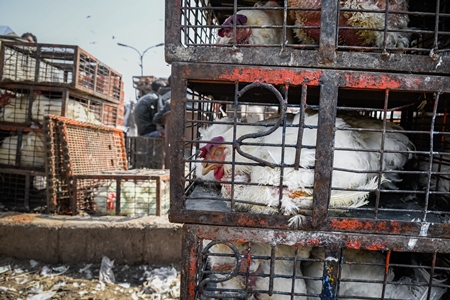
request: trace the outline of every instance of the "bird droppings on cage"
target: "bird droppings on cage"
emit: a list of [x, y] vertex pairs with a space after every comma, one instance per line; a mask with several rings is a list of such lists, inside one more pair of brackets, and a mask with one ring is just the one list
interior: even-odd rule
[[395, 238], [386, 238], [379, 236], [345, 235], [336, 233], [275, 231], [263, 229], [228, 228], [209, 226], [187, 225], [185, 229], [186, 252], [191, 256], [184, 259], [183, 264], [186, 274], [186, 280], [182, 286], [182, 291], [194, 299], [324, 299], [332, 298], [379, 299], [446, 299], [449, 295], [450, 282], [448, 281], [450, 270], [448, 247], [441, 244], [422, 246], [430, 241], [425, 239], [416, 244], [423, 249], [411, 251], [409, 237]]
[[[182, 204], [172, 201], [172, 212], [175, 220], [192, 221], [202, 214], [202, 220], [219, 224], [284, 228], [337, 227], [341, 230], [375, 230], [382, 228], [388, 232], [419, 232], [422, 222], [430, 223], [432, 228], [437, 225], [440, 229], [431, 229], [428, 234], [446, 235], [444, 229], [450, 222], [449, 200], [448, 135], [447, 113], [450, 94], [448, 89], [441, 90], [441, 77], [416, 78], [412, 76], [367, 74], [357, 75], [331, 71], [329, 76], [313, 70], [283, 71], [291, 83], [279, 84], [283, 76], [272, 77], [278, 71], [274, 68], [252, 74], [253, 68], [215, 67], [216, 73], [209, 75], [223, 77], [217, 84], [200, 74], [201, 68], [190, 67], [188, 76], [206, 78], [186, 81], [196, 93], [210, 97], [197, 100], [199, 108], [194, 118], [180, 109], [180, 116], [174, 117], [186, 131], [178, 137], [189, 151], [181, 160], [189, 171], [179, 168], [180, 178], [184, 176], [183, 191], [176, 189], [175, 199], [183, 199]], [[255, 77], [255, 82], [245, 81]]]

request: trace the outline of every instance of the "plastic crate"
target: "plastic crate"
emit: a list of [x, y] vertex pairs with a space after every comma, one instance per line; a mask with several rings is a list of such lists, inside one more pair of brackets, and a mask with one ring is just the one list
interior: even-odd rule
[[122, 99], [122, 75], [100, 61], [96, 58], [77, 46], [67, 45], [41, 44], [32, 44], [17, 42], [2, 42], [0, 50], [0, 82], [5, 83], [11, 82], [35, 85], [65, 86], [97, 97], [106, 100], [117, 103]]
[[[433, 73], [448, 74], [450, 69], [449, 47], [450, 43], [450, 6], [448, 0], [417, 1], [391, 1], [387, 9], [385, 1], [341, 1], [331, 0], [303, 1], [291, 0], [269, 1], [269, 7], [263, 5], [268, 1], [246, 0], [233, 1], [191, 0], [178, 1], [166, 0], [166, 15], [165, 54], [167, 62], [219, 63], [292, 67], [312, 67], [359, 70], [385, 70], [397, 72]], [[225, 39], [219, 36], [219, 30], [238, 31], [250, 31], [257, 36], [257, 31], [274, 32], [266, 34], [278, 39], [245, 40], [238, 43], [234, 38], [228, 43], [222, 43]], [[228, 18], [234, 14], [241, 15], [243, 10], [247, 11], [248, 20]], [[255, 14], [268, 13], [270, 21], [261, 17], [249, 16], [249, 10]], [[363, 42], [360, 38], [364, 36], [369, 38]], [[404, 2], [408, 7], [396, 5]], [[403, 35], [401, 40], [393, 35]]]
[[138, 169], [140, 170], [119, 171], [105, 172], [94, 174], [75, 175], [73, 179], [72, 212], [74, 215], [81, 211], [92, 213], [98, 215], [121, 215], [133, 217], [139, 217], [153, 215], [160, 216], [168, 212], [170, 202], [169, 197], [169, 170], [160, 170]]
[[184, 276], [181, 282], [181, 299], [250, 299], [254, 296], [264, 299], [326, 299], [330, 298], [369, 299], [448, 299], [450, 290], [449, 240], [441, 239], [417, 238], [412, 243], [410, 237], [382, 235], [332, 233], [239, 228], [234, 227], [193, 225], [186, 224], [183, 229], [183, 242], [182, 267]]
[[[288, 69], [268, 67], [237, 67], [229, 65], [211, 65], [207, 74], [202, 65], [174, 63], [172, 74], [179, 77], [179, 86], [172, 89], [172, 97], [176, 103], [172, 106], [170, 132], [171, 154], [171, 203], [170, 220], [179, 223], [188, 223], [287, 229], [315, 230], [395, 234], [417, 236], [448, 237], [450, 211], [448, 194], [450, 156], [447, 113], [450, 98], [449, 77], [423, 75], [307, 69]], [[225, 144], [226, 159], [201, 155], [209, 146]], [[202, 172], [217, 163], [229, 172], [223, 178], [213, 176], [213, 172]], [[408, 161], [403, 166], [392, 169], [388, 167], [391, 155]], [[201, 96], [189, 101], [184, 97], [186, 85]], [[190, 115], [185, 113], [193, 102], [195, 108]], [[370, 146], [363, 140], [367, 135], [372, 136]], [[407, 140], [402, 142], [392, 142], [392, 136]], [[362, 184], [355, 184], [360, 178], [365, 178]]]

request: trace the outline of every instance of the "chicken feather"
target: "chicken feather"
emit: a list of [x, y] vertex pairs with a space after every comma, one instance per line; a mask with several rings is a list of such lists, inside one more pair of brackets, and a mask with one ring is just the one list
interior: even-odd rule
[[[339, 27], [354, 27], [360, 28], [355, 30], [341, 29], [339, 32], [339, 40], [341, 44], [353, 46], [373, 46], [382, 47], [384, 40], [385, 15], [386, 1], [364, 0], [341, 0], [339, 3], [341, 9], [353, 9], [357, 11], [341, 11], [339, 17]], [[387, 23], [388, 30], [393, 30], [386, 33], [386, 48], [401, 48], [408, 47], [410, 34], [405, 32], [399, 31], [407, 28], [409, 22], [409, 18], [408, 14], [393, 13], [393, 11], [408, 11], [408, 5], [407, 0], [389, 0], [388, 18]], [[303, 10], [290, 10], [290, 17], [295, 21], [295, 25], [299, 27], [312, 26], [320, 27], [321, 10], [321, 0], [288, 0], [288, 6], [291, 8], [300, 8]], [[315, 44], [319, 41], [320, 28], [295, 28], [294, 33], [301, 43]]]

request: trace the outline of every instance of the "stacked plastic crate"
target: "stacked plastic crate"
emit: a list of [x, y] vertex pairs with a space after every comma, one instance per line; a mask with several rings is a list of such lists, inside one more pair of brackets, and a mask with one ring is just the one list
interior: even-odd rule
[[63, 116], [84, 122], [114, 126], [123, 124], [123, 87], [121, 75], [117, 72], [77, 46], [45, 44], [33, 44], [17, 42], [1, 42], [0, 51], [0, 204], [8, 209], [28, 211], [38, 209], [44, 210], [47, 204], [45, 162], [46, 161], [45, 142], [43, 131], [44, 116], [51, 115]]
[[[183, 299], [448, 299], [450, 294], [450, 232], [448, 115], [450, 100], [450, 2], [446, 0], [426, 1], [304, 1], [194, 0], [172, 1], [166, 0], [166, 60], [172, 64], [171, 155], [171, 207], [169, 215], [172, 222], [184, 223], [182, 290]], [[199, 98], [185, 99], [186, 87], [198, 94]]]

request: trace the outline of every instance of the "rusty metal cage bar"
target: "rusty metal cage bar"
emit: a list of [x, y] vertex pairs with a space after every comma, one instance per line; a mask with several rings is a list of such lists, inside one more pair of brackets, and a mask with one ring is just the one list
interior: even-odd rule
[[[437, 299], [448, 296], [450, 284], [447, 277], [450, 271], [449, 256], [449, 240], [421, 237], [413, 240], [409, 237], [372, 234], [355, 234], [275, 230], [186, 224], [183, 228], [183, 251], [181, 299], [225, 298], [234, 297], [244, 299], [256, 294], [263, 297], [274, 296], [289, 299], [308, 295], [309, 299], [329, 298], [388, 299], [401, 297], [414, 298], [421, 294], [424, 299]], [[393, 291], [397, 290], [402, 284], [404, 291], [410, 286], [420, 287], [422, 291], [412, 296], [399, 293], [394, 296]], [[430, 273], [426, 280], [404, 280], [407, 273], [423, 272]]]
[[[319, 1], [310, 1], [302, 6], [301, 1], [287, 0], [279, 1], [278, 6], [262, 7], [252, 7], [258, 1], [238, 0], [215, 1], [197, 0], [173, 1], [166, 0], [166, 27], [165, 44], [166, 60], [171, 63], [177, 61], [200, 63], [220, 63], [293, 67], [312, 67], [361, 70], [374, 70], [421, 73], [448, 74], [450, 66], [448, 53], [450, 48], [450, 29], [447, 24], [450, 17], [449, 0], [436, 0], [425, 3], [421, 1], [409, 1], [409, 10], [398, 6], [399, 0], [395, 5], [384, 1], [377, 2], [381, 7], [371, 7], [368, 0], [366, 8], [364, 3], [360, 3], [354, 7], [348, 6], [339, 7], [346, 1], [327, 0]], [[234, 32], [238, 29], [267, 30], [280, 30], [279, 36], [285, 37], [285, 31], [297, 30], [314, 37], [313, 42], [294, 40], [294, 42], [265, 43], [217, 44], [218, 31], [224, 28]], [[230, 25], [222, 25], [228, 17], [242, 10], [273, 13], [282, 12], [280, 16], [284, 21], [278, 25], [265, 24], [258, 29], [258, 25], [234, 24], [232, 19]], [[313, 16], [318, 19], [305, 24], [286, 23], [287, 19], [298, 13], [306, 18]], [[353, 41], [357, 31], [372, 37], [372, 41], [366, 44]], [[348, 14], [363, 20], [358, 24], [341, 24]], [[377, 19], [380, 24], [375, 27], [364, 25], [364, 17]], [[400, 27], [390, 24], [391, 20], [399, 20]], [[373, 45], [373, 39], [377, 40], [378, 45]], [[301, 4], [295, 6], [295, 1]]]
[[[168, 184], [170, 177], [168, 170], [135, 169], [126, 171], [112, 171], [96, 173], [75, 175], [73, 177], [73, 188], [71, 194], [71, 207], [73, 216], [78, 214], [81, 200], [91, 197], [90, 193], [97, 188], [100, 182], [115, 182], [116, 189], [110, 189], [115, 193], [110, 207], [114, 207], [114, 211], [115, 215], [123, 215], [122, 206], [129, 210], [136, 210], [136, 207], [127, 208], [125, 201], [127, 199], [122, 199], [122, 195], [126, 195], [131, 192], [133, 195], [129, 198], [146, 198], [144, 200], [149, 202], [149, 207], [144, 209], [140, 209], [142, 212], [138, 216], [148, 215], [152, 215], [150, 207], [154, 201], [155, 207], [154, 215], [159, 216], [167, 213], [169, 207], [168, 192]], [[138, 182], [147, 185], [151, 185], [155, 192], [145, 193], [142, 192]], [[132, 189], [139, 189], [139, 191], [130, 191], [130, 187], [125, 183], [135, 184]], [[141, 204], [132, 202], [135, 206]], [[99, 207], [93, 209], [93, 211], [99, 210]], [[129, 199], [132, 201], [137, 199]], [[163, 181], [165, 186], [163, 188]]]
[[[448, 238], [448, 224], [445, 219], [449, 214], [444, 198], [447, 192], [436, 189], [436, 180], [447, 181], [448, 139], [446, 118], [450, 85], [448, 77], [359, 72], [349, 71], [305, 69], [286, 69], [266, 67], [237, 67], [222, 65], [212, 65], [207, 75], [201, 65], [174, 62], [172, 75], [180, 84], [173, 87], [172, 96], [176, 104], [172, 106], [171, 131], [171, 172], [173, 180], [171, 187], [172, 202], [169, 217], [172, 222], [258, 227], [287, 229], [290, 217], [280, 212], [281, 198], [274, 200], [272, 210], [275, 214], [267, 214], [267, 202], [258, 202], [258, 191], [253, 199], [242, 196], [242, 188], [264, 186], [282, 188], [287, 177], [270, 185], [235, 177], [237, 167], [271, 166], [263, 160], [242, 161], [246, 151], [240, 152], [238, 148], [259, 144], [242, 138], [237, 134], [225, 143], [230, 146], [230, 161], [223, 162], [230, 168], [230, 178], [221, 182], [211, 177], [203, 177], [199, 169], [203, 161], [199, 156], [203, 145], [199, 135], [212, 125], [233, 128], [234, 132], [265, 125], [265, 135], [270, 135], [269, 129], [292, 131], [293, 127], [288, 122], [275, 125], [275, 121], [290, 122], [288, 118], [275, 117], [272, 122], [252, 124], [241, 120], [243, 111], [237, 110], [237, 105], [253, 107], [277, 107], [278, 113], [284, 110], [277, 99], [278, 92], [263, 92], [267, 86], [280, 90], [288, 109], [309, 114], [311, 110], [318, 112], [318, 125], [314, 126], [309, 123], [296, 127], [296, 140], [288, 143], [269, 142], [268, 147], [280, 148], [283, 153], [291, 149], [295, 156], [304, 155], [303, 151], [314, 151], [316, 165], [308, 167], [315, 175], [314, 185], [306, 186], [313, 194], [312, 212], [305, 211], [301, 229], [372, 233], [376, 232], [420, 236], [426, 227], [427, 236]], [[349, 208], [345, 203], [341, 208], [354, 214], [340, 214], [338, 206], [328, 207], [330, 197], [348, 189], [335, 185], [331, 186], [330, 171], [358, 175], [366, 172], [347, 165], [332, 167], [332, 151], [346, 151], [360, 155], [347, 145], [335, 146], [335, 135], [362, 134], [374, 133], [381, 139], [378, 146], [357, 151], [363, 156], [377, 155], [379, 161], [396, 153], [403, 156], [420, 158], [422, 167], [410, 166], [405, 169], [393, 170], [381, 169], [381, 164], [368, 172], [376, 179], [372, 187], [353, 187], [355, 193], [369, 194], [370, 205]], [[371, 119], [379, 119], [377, 127], [367, 128], [337, 125], [336, 121], [349, 114], [355, 116], [369, 115]], [[209, 96], [191, 101], [200, 105], [206, 104], [196, 120], [185, 113], [188, 101], [184, 96], [187, 85], [200, 95]], [[425, 176], [424, 190], [401, 184], [401, 189], [392, 189], [384, 184], [384, 175], [397, 181], [396, 176], [404, 178], [405, 185], [416, 176]], [[397, 134], [408, 135], [416, 146], [398, 150], [386, 148], [386, 140]], [[302, 135], [317, 129], [318, 143], [311, 146]], [[401, 206], [402, 200], [413, 196], [423, 200], [418, 206], [411, 205]], [[239, 208], [253, 206], [262, 211], [248, 212]], [[186, 136], [193, 126], [199, 131], [197, 136]], [[222, 113], [222, 108], [226, 110], [227, 118], [218, 118]], [[272, 166], [283, 169], [283, 160]], [[214, 188], [219, 182], [224, 191]], [[433, 189], [426, 188], [426, 184], [433, 184]], [[209, 113], [215, 119], [205, 119]], [[403, 217], [398, 215], [399, 210], [405, 213]], [[435, 121], [439, 129], [432, 128]], [[425, 195], [432, 196], [432, 201], [428, 200]], [[246, 136], [256, 138], [258, 134]], [[296, 167], [285, 163], [288, 168]], [[188, 128], [184, 132], [178, 128]], [[211, 164], [219, 161], [211, 159]], [[386, 199], [393, 199], [390, 204]]]
[[1, 46], [0, 59], [2, 61], [0, 71], [0, 81], [3, 83], [19, 83], [31, 85], [64, 86], [85, 94], [90, 95], [115, 103], [119, 103], [122, 98], [122, 75], [77, 46], [46, 44], [34, 44], [18, 42], [3, 42]]
[[46, 156], [46, 169], [48, 173], [47, 181], [48, 199], [48, 206], [58, 212], [66, 212], [75, 211], [74, 206], [70, 208], [73, 190], [73, 176], [86, 174], [94, 172], [126, 170], [128, 167], [125, 150], [125, 144], [123, 132], [119, 129], [103, 125], [90, 124], [59, 116], [54, 116], [50, 115], [45, 117]]

